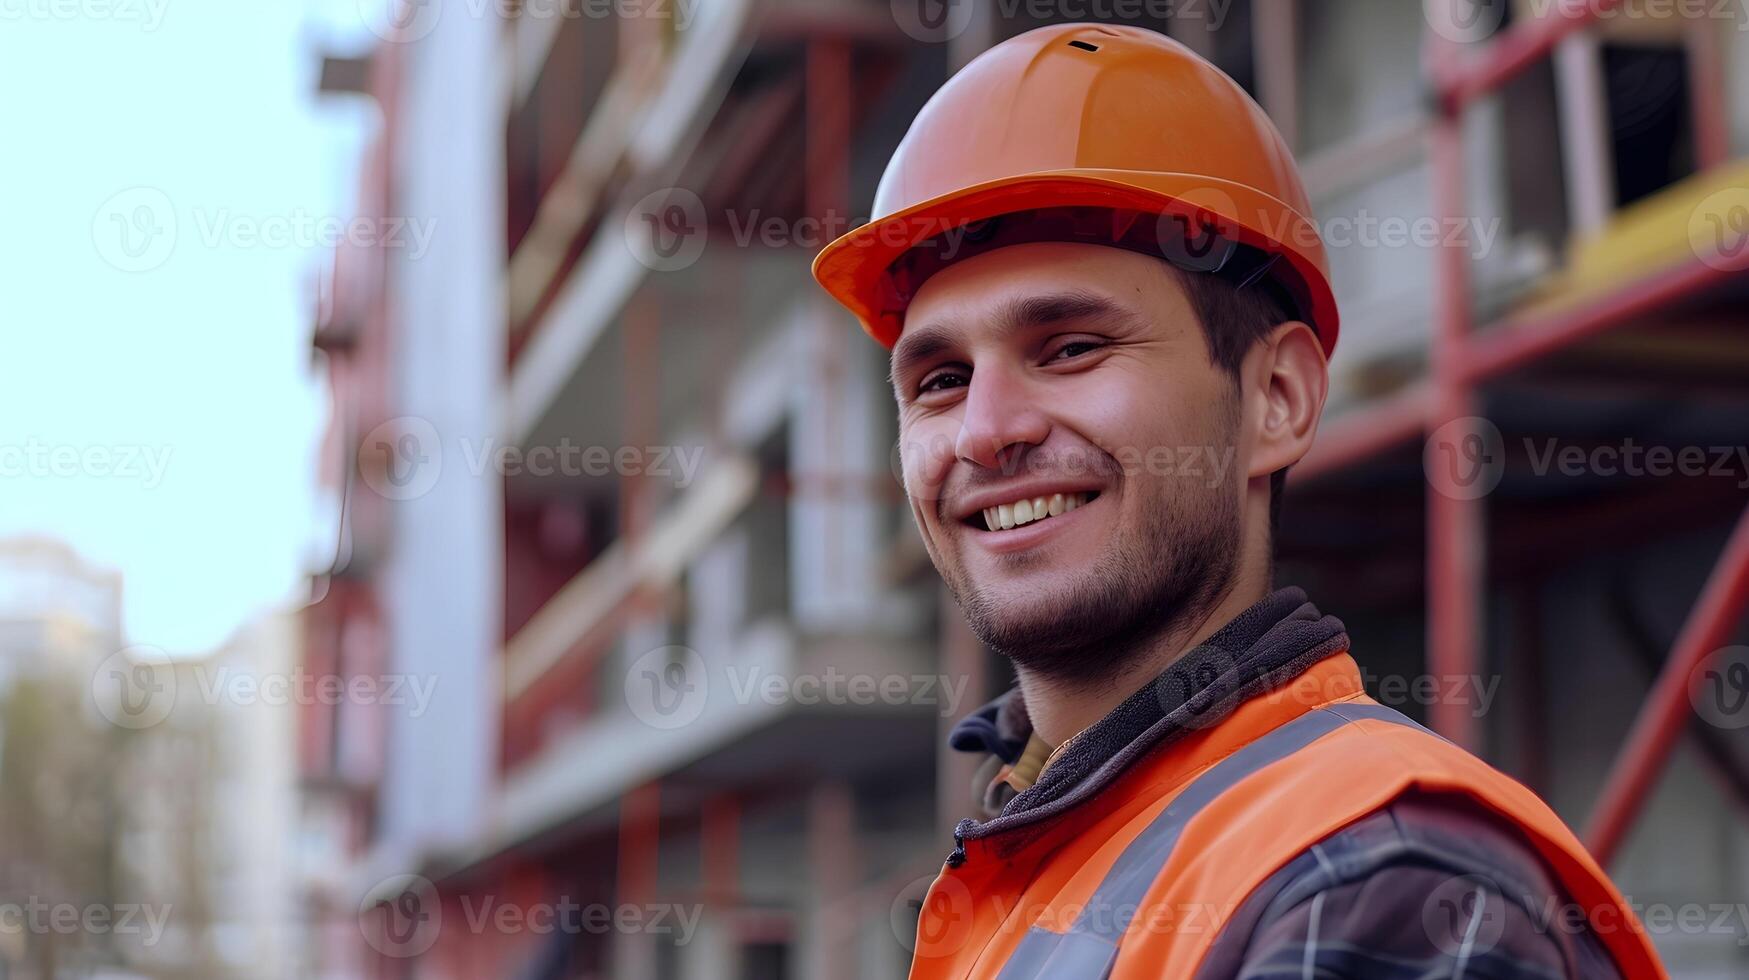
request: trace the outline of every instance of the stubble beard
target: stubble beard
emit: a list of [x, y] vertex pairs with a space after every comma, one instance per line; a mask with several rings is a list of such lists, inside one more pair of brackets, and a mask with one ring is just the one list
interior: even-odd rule
[[1118, 534], [1110, 549], [1070, 586], [1050, 595], [1005, 597], [951, 578], [947, 581], [973, 632], [989, 647], [1037, 676], [1074, 687], [1096, 687], [1116, 679], [1161, 640], [1198, 625], [1227, 592], [1235, 573], [1240, 545], [1239, 506], [1229, 487], [1203, 487], [1170, 495], [1148, 510], [1133, 534]]

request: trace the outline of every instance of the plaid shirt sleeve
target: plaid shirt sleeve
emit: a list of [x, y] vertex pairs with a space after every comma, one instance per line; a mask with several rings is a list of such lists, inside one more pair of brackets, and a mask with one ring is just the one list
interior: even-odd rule
[[1619, 976], [1597, 939], [1565, 912], [1567, 900], [1529, 845], [1508, 825], [1456, 801], [1419, 797], [1404, 800], [1324, 840], [1271, 877], [1227, 922], [1198, 975], [1199, 980], [1235, 978], [1420, 978], [1443, 977], [1607, 980]]

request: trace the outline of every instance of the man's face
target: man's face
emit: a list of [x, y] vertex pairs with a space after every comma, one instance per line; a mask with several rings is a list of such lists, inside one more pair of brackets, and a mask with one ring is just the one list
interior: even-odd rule
[[1177, 279], [1159, 260], [1124, 250], [1084, 244], [1036, 243], [1006, 247], [956, 263], [931, 276], [913, 299], [892, 362], [905, 486], [927, 549], [981, 639], [1016, 662], [1048, 676], [1087, 681], [1111, 675], [1133, 648], [1220, 600], [1237, 564], [1242, 489], [1237, 398], [1233, 379], [1212, 363], [1201, 325]]

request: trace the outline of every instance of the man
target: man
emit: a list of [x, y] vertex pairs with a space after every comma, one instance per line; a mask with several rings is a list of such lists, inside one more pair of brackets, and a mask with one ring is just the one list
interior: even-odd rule
[[890, 351], [906, 489], [927, 550], [981, 640], [1014, 662], [1019, 688], [956, 728], [954, 746], [994, 755], [985, 820], [966, 819], [921, 911], [912, 977], [1656, 977], [1664, 974], [1634, 915], [1569, 830], [1530, 791], [1364, 694], [1344, 629], [1293, 588], [1271, 590], [1271, 540], [1285, 473], [1312, 445], [1339, 323], [1323, 253], [1292, 158], [1265, 115], [1234, 82], [1181, 46], [1148, 30], [1068, 24], [1038, 29], [992, 48], [951, 79], [920, 113], [883, 175], [871, 223], [831, 244], [815, 261], [815, 276]]

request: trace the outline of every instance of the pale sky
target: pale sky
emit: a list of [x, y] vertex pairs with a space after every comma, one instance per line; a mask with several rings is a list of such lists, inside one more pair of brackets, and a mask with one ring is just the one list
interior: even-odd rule
[[312, 276], [328, 256], [311, 229], [349, 217], [359, 149], [370, 128], [369, 106], [321, 103], [315, 93], [319, 51], [350, 38], [365, 39], [357, 0], [0, 0], [0, 289], [0, 331], [7, 357], [0, 393], [0, 537], [43, 533], [67, 540], [91, 563], [123, 572], [126, 639], [183, 654], [207, 651], [253, 617], [300, 604], [322, 526], [313, 469], [327, 404], [309, 355]]

